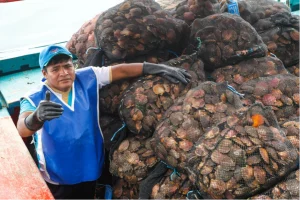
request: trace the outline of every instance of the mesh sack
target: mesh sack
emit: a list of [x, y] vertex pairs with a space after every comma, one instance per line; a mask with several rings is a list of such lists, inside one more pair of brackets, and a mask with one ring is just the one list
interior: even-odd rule
[[104, 139], [104, 146], [107, 151], [109, 151], [113, 143], [111, 140], [115, 132], [121, 127], [122, 127], [122, 122], [119, 117], [106, 115], [101, 115], [100, 120], [100, 124], [102, 132]]
[[[120, 106], [120, 101], [122, 97], [123, 92], [127, 90], [132, 83], [134, 83], [137, 79], [134, 78], [132, 79], [121, 80], [108, 85], [107, 85], [100, 89], [99, 95], [100, 101], [100, 111], [107, 114], [113, 114], [117, 115], [117, 111], [119, 106]], [[104, 62], [106, 66], [111, 66], [124, 63], [146, 62], [155, 63], [164, 62], [173, 56], [167, 51], [164, 50], [160, 51], [151, 52], [147, 55], [141, 56], [139, 56], [134, 59], [125, 60], [120, 60], [117, 62], [113, 62], [106, 57]]]
[[67, 42], [66, 47], [71, 53], [77, 56], [79, 68], [83, 66], [88, 56], [90, 56], [93, 52], [93, 50], [89, 51], [87, 51], [90, 47], [94, 47], [95, 48], [97, 46], [95, 40], [94, 31], [96, 23], [97, 20], [100, 14], [99, 14], [95, 16], [95, 17], [88, 21], [84, 23], [78, 31], [72, 35], [71, 39]]
[[122, 3], [108, 10], [101, 14], [96, 24], [95, 35], [98, 46], [104, 50], [107, 57], [111, 60], [116, 60], [135, 57], [139, 55], [144, 55], [153, 50], [168, 49], [180, 53], [186, 43], [185, 39], [189, 32], [189, 26], [183, 21], [172, 17], [170, 13], [161, 9], [159, 5], [156, 2], [148, 0], [127, 0]]
[[292, 74], [299, 77], [299, 63], [297, 64], [287, 68], [288, 71]]
[[216, 126], [212, 126], [210, 131], [206, 132], [198, 141], [193, 150], [194, 154], [185, 167], [191, 180], [195, 182], [201, 193], [204, 197], [220, 199], [247, 198], [266, 190], [297, 168], [299, 158], [296, 150], [280, 129], [278, 123], [274, 114], [270, 107], [265, 107], [261, 104], [254, 104], [245, 111], [238, 111], [232, 115], [221, 121]]
[[250, 199], [295, 199], [299, 199], [299, 168], [298, 170], [291, 173], [285, 180], [280, 183], [277, 184], [269, 190], [258, 195], [251, 197]]
[[218, 1], [219, 0], [185, 0], [177, 6], [174, 14], [172, 15], [177, 18], [184, 20], [187, 24], [191, 25], [195, 19], [200, 18], [204, 18], [210, 15], [217, 14], [215, 13], [220, 13], [220, 5]]
[[160, 5], [162, 9], [172, 12], [172, 13], [176, 11], [175, 10], [179, 3], [183, 2], [184, 1], [186, 0], [156, 0], [156, 2]]
[[278, 13], [290, 13], [290, 9], [283, 3], [272, 0], [238, 0], [238, 4], [240, 15], [242, 18], [251, 24], [253, 24], [260, 20], [260, 19], [264, 19]]
[[269, 51], [277, 56], [281, 60], [282, 60], [285, 66], [288, 67], [299, 63], [299, 17], [294, 16], [289, 13], [278, 13], [267, 19], [264, 20], [271, 25], [268, 30], [265, 26], [266, 23], [261, 23], [257, 22], [254, 27], [262, 38], [264, 42], [267, 46]]
[[134, 184], [131, 184], [126, 181], [126, 180], [119, 178], [118, 179], [114, 185], [113, 186], [113, 199], [138, 199], [139, 191], [139, 185], [138, 183]]
[[151, 147], [150, 143], [150, 139], [144, 140], [137, 139], [136, 137], [129, 137], [122, 141], [118, 148], [113, 152], [112, 157], [110, 164], [110, 172], [114, 175], [124, 179], [129, 183], [134, 184], [141, 180], [145, 178], [150, 169], [158, 162], [158, 160]]
[[287, 138], [298, 151], [298, 155], [299, 153], [299, 133], [300, 127], [299, 116], [296, 118], [295, 118], [287, 120], [286, 121], [281, 123], [280, 126], [284, 132]]
[[196, 54], [189, 56], [182, 56], [164, 63], [164, 64], [176, 67], [180, 67], [188, 70], [192, 77], [190, 84], [185, 85], [181, 83], [177, 84], [170, 83], [167, 79], [159, 76], [148, 76], [139, 78], [124, 94], [120, 105], [119, 112], [120, 116], [124, 121], [131, 132], [145, 137], [150, 137], [153, 133], [157, 123], [163, 114], [173, 103], [175, 99], [187, 93], [190, 88], [197, 86], [197, 84], [205, 79], [202, 61], [196, 58]]
[[171, 179], [170, 176], [172, 176], [173, 171], [169, 169], [164, 175], [161, 181], [154, 185], [153, 189], [152, 187], [151, 199], [186, 199], [187, 195], [188, 192], [194, 189], [194, 185], [189, 180], [187, 175], [183, 173], [180, 173], [180, 175], [173, 176], [174, 178]]
[[178, 98], [176, 101], [165, 113], [162, 119], [157, 126], [151, 142], [152, 147], [158, 157], [169, 165], [176, 168], [181, 172], [184, 172], [187, 165], [190, 159], [193, 159], [194, 155], [194, 147], [199, 138], [215, 124], [225, 119], [238, 109], [242, 108], [241, 101], [238, 96], [231, 91], [226, 89], [227, 85], [226, 83], [218, 84], [211, 82], [204, 82], [197, 87], [190, 90], [185, 97]]
[[256, 78], [269, 76], [279, 74], [287, 74], [289, 73], [284, 66], [281, 60], [277, 58], [273, 57], [263, 57], [259, 58], [255, 58], [243, 61], [235, 65], [231, 65], [220, 68], [215, 70], [212, 74], [212, 78], [217, 82], [222, 82], [227, 81], [232, 87], [238, 88], [242, 84], [250, 80], [256, 79]]
[[196, 19], [191, 26], [192, 26], [191, 34], [188, 48], [190, 52], [193, 50], [198, 51], [199, 57], [202, 58], [205, 65], [205, 69], [209, 71], [228, 65], [237, 63], [250, 58], [258, 57], [262, 57], [266, 55], [267, 49], [261, 38], [253, 27], [248, 23], [238, 16], [226, 13], [222, 14], [215, 14], [202, 19]]
[[263, 77], [252, 80], [245, 83], [240, 86], [238, 90], [245, 95], [245, 99], [243, 99], [243, 104], [250, 105], [255, 102], [262, 102], [266, 106], [271, 106], [274, 111], [277, 118], [280, 122], [290, 118], [291, 117], [295, 117], [299, 115], [299, 77], [292, 75], [289, 74], [285, 75], [276, 75], [267, 77]]
[[146, 199], [155, 200], [162, 200], [166, 199], [175, 200], [185, 200], [187, 193], [193, 189], [193, 186], [185, 174], [181, 174], [180, 176], [175, 178], [176, 179], [171, 180], [170, 177], [172, 170], [168, 170], [167, 172], [163, 174], [160, 180], [154, 186], [149, 188], [150, 190], [150, 194], [148, 194], [149, 198], [144, 198], [145, 196], [139, 198], [141, 192], [145, 192], [138, 189], [142, 182], [135, 183], [137, 184], [132, 184], [128, 183], [125, 179], [121, 179], [119, 178], [113, 186], [113, 199], [124, 200], [138, 200], [138, 199], [142, 200]]
[[173, 55], [169, 52], [166, 50], [156, 50], [150, 52], [145, 55], [137, 56], [135, 58], [129, 59], [124, 59], [116, 61], [112, 61], [108, 59], [105, 60], [105, 65], [110, 66], [108, 65], [112, 66], [117, 64], [126, 63], [142, 63], [145, 61], [150, 63], [154, 63], [156, 64], [160, 63], [165, 62], [173, 58]]
[[121, 80], [105, 86], [99, 90], [99, 104], [100, 112], [106, 114], [116, 115], [117, 117], [118, 111], [118, 107], [120, 104], [121, 97], [124, 91], [129, 88], [130, 84], [131, 84], [137, 79], [128, 79], [124, 80]]

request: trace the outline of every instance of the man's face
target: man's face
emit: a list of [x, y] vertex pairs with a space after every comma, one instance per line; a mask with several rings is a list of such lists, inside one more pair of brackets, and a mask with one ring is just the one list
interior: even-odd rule
[[57, 63], [53, 64], [50, 63], [46, 68], [46, 70], [42, 70], [42, 72], [44, 76], [47, 80], [48, 85], [53, 88], [64, 92], [68, 91], [72, 86], [73, 82], [75, 78], [75, 70], [71, 59], [67, 60], [64, 60]]

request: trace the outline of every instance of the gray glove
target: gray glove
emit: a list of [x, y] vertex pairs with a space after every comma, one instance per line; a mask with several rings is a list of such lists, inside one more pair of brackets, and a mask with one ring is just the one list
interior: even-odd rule
[[169, 80], [170, 82], [175, 83], [179, 83], [179, 81], [185, 84], [187, 84], [190, 82], [191, 76], [186, 70], [169, 66], [162, 64], [156, 64], [145, 62], [143, 64], [143, 75], [149, 74], [154, 75], [158, 75], [163, 77]]
[[46, 93], [46, 99], [40, 102], [36, 110], [24, 119], [26, 120], [24, 121], [27, 128], [32, 131], [36, 131], [40, 129], [43, 125], [46, 120], [50, 121], [51, 120], [55, 118], [57, 118], [61, 116], [63, 111], [62, 105], [54, 102], [50, 101], [50, 93], [48, 90]]

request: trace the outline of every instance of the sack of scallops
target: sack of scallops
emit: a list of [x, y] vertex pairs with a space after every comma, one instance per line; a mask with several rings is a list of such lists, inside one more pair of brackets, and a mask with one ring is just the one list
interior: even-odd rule
[[189, 33], [189, 26], [183, 21], [172, 17], [168, 11], [162, 10], [160, 6], [155, 1], [143, 0], [127, 0], [111, 8], [100, 15], [97, 21], [95, 29], [95, 36], [98, 46], [104, 50], [106, 56], [112, 61], [133, 58], [140, 55], [144, 55], [153, 50], [159, 50], [166, 49], [180, 53], [185, 46], [186, 38]]
[[225, 83], [204, 82], [189, 91], [185, 96], [178, 99], [176, 101], [165, 113], [162, 119], [157, 126], [153, 135], [153, 139], [151, 141], [152, 147], [158, 157], [169, 165], [177, 169], [181, 172], [184, 172], [187, 165], [194, 156], [194, 150], [196, 143], [201, 137], [204, 134], [214, 125], [227, 118], [242, 107], [242, 103], [238, 95], [233, 93], [231, 90], [227, 89], [227, 84]]
[[[124, 80], [118, 81], [108, 85], [101, 88], [99, 93], [100, 103], [100, 111], [103, 113], [117, 115], [118, 107], [119, 107], [123, 92], [127, 90], [131, 84], [132, 84], [138, 80], [136, 79], [128, 79]], [[161, 63], [166, 61], [173, 56], [167, 51], [165, 50], [157, 50], [159, 51], [154, 51], [150, 52], [146, 55], [136, 56], [138, 57], [131, 59], [127, 60], [125, 59], [117, 61], [119, 62], [114, 62], [106, 58], [104, 64], [107, 66], [111, 66], [123, 63], [128, 63], [143, 62], [145, 61], [151, 63]]]
[[234, 65], [230, 65], [217, 69], [213, 71], [212, 76], [213, 80], [217, 82], [222, 82], [226, 81], [232, 86], [238, 89], [240, 85], [248, 81], [261, 77], [265, 77], [280, 74], [289, 74], [289, 73], [284, 66], [281, 60], [277, 58], [268, 56], [269, 57], [253, 58], [248, 60], [242, 61], [239, 63]]
[[143, 139], [141, 140], [135, 137], [129, 137], [122, 141], [118, 148], [113, 152], [112, 157], [110, 164], [110, 172], [114, 175], [126, 180], [129, 184], [136, 184], [147, 176], [151, 169], [158, 161], [158, 159], [155, 154], [151, 147], [150, 143], [150, 139]]
[[280, 126], [281, 128], [284, 132], [287, 138], [298, 151], [298, 155], [299, 153], [299, 132], [300, 128], [299, 115], [298, 117], [291, 119], [289, 119], [284, 122], [280, 123]]
[[238, 111], [233, 114], [214, 126], [199, 139], [194, 146], [191, 154], [186, 165], [186, 170], [192, 182], [195, 183], [205, 198], [223, 199], [225, 198], [232, 199], [236, 198], [241, 199], [247, 198], [260, 193], [269, 189], [293, 171], [298, 168], [299, 157], [297, 151], [286, 137], [279, 127], [275, 116], [271, 108], [258, 103], [252, 105], [246, 110]]
[[185, 0], [156, 0], [156, 2], [160, 5], [162, 9], [169, 11], [172, 13], [174, 13], [176, 8], [178, 5], [180, 3], [184, 1], [187, 1]]
[[198, 52], [198, 56], [203, 60], [205, 69], [209, 71], [228, 65], [236, 64], [246, 59], [265, 56], [267, 52], [267, 46], [263, 42], [261, 38], [253, 27], [247, 22], [238, 16], [232, 14], [224, 13], [222, 14], [214, 14], [202, 19], [196, 19], [191, 26], [191, 32], [189, 44], [187, 48], [189, 51], [194, 50]]
[[[253, 25], [254, 24], [261, 19], [269, 18], [270, 17], [275, 14], [280, 13], [290, 13], [290, 10], [288, 6], [281, 2], [276, 1], [272, 0], [238, 0], [237, 3], [238, 1], [239, 12], [241, 17], [248, 22]], [[225, 9], [226, 13], [227, 9]], [[227, 1], [229, 0], [224, 0]]]
[[251, 105], [252, 103], [259, 102], [263, 103], [266, 106], [270, 106], [274, 111], [278, 121], [281, 122], [291, 118], [299, 116], [299, 77], [289, 74], [280, 74], [271, 76], [258, 78], [250, 81], [246, 82], [240, 86], [238, 90], [245, 95], [243, 102], [246, 105]]
[[186, 199], [187, 195], [188, 192], [196, 188], [194, 186], [189, 180], [187, 175], [183, 173], [179, 174], [180, 175], [175, 175], [171, 178], [173, 171], [174, 170], [168, 170], [163, 177], [161, 181], [154, 185], [153, 189], [152, 187], [151, 199]]
[[[92, 55], [96, 48], [97, 50], [97, 45], [95, 39], [94, 33], [96, 22], [97, 21], [100, 14], [98, 14], [93, 18], [82, 25], [80, 29], [75, 33], [72, 35], [71, 39], [67, 42], [66, 47], [71, 53], [77, 56], [79, 68], [81, 68], [84, 64], [89, 56], [93, 56]], [[92, 48], [89, 50], [87, 49]]]
[[297, 63], [297, 64], [287, 68], [288, 71], [292, 74], [296, 76], [299, 76], [299, 63]]
[[134, 184], [131, 184], [126, 181], [126, 180], [119, 178], [118, 177], [113, 186], [113, 196], [112, 194], [113, 199], [138, 199], [139, 195], [139, 185], [138, 183]]
[[173, 15], [176, 18], [184, 20], [187, 24], [191, 25], [195, 19], [202, 18], [204, 18], [210, 15], [211, 15], [222, 12], [220, 10], [220, 4], [218, 0], [184, 0], [184, 1], [178, 4]]
[[273, 187], [267, 191], [260, 194], [254, 196], [249, 199], [256, 199], [254, 200], [262, 199], [266, 200], [277, 199], [299, 199], [299, 182], [300, 184], [299, 177], [299, 168], [298, 170], [291, 172], [291, 174], [283, 181], [277, 184]]
[[[262, 39], [267, 46], [269, 51], [277, 56], [284, 63], [285, 67], [289, 67], [299, 63], [299, 16], [295, 16], [288, 13], [278, 13], [273, 15], [269, 18], [259, 21], [255, 24], [253, 26], [262, 38]], [[268, 20], [268, 23], [264, 22]]]
[[158, 122], [164, 113], [173, 103], [177, 98], [186, 94], [189, 89], [197, 86], [197, 85], [205, 80], [205, 76], [203, 62], [197, 58], [196, 54], [191, 55], [185, 55], [168, 61], [163, 63], [168, 65], [185, 69], [193, 76], [190, 83], [186, 85], [181, 83], [177, 84], [172, 83], [162, 76], [148, 76], [139, 78], [123, 95], [119, 110], [119, 114], [126, 124], [128, 129], [133, 133], [140, 136], [149, 137], [152, 135]]

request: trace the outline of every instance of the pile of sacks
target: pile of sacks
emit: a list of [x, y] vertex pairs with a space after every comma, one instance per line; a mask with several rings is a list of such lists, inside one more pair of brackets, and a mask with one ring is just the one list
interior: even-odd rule
[[86, 67], [92, 58], [97, 60], [96, 67], [111, 66], [121, 63], [142, 62], [160, 63], [185, 69], [192, 75], [191, 82], [186, 85], [172, 83], [160, 76], [148, 76], [116, 82], [101, 89], [99, 97], [101, 117], [100, 121], [105, 141], [113, 190], [113, 198], [122, 199], [150, 198], [155, 199], [243, 198], [260, 199], [286, 198], [285, 199], [299, 198], [299, 36], [299, 17], [293, 16], [287, 6], [272, 0], [239, 0], [238, 5], [240, 16], [229, 13], [227, 7], [230, 1], [220, 0], [125, 0], [125, 1], [101, 13], [86, 23], [75, 33], [67, 44], [67, 48], [78, 57], [79, 67]]

